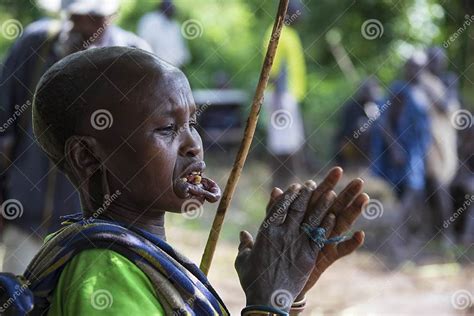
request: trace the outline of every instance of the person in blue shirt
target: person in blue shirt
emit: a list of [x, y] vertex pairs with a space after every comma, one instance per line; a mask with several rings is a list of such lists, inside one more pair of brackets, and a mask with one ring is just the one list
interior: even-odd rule
[[372, 161], [372, 168], [375, 174], [386, 180], [393, 188], [395, 194], [401, 202], [400, 219], [400, 225], [401, 235], [415, 232], [422, 235], [426, 234], [427, 225], [420, 224], [425, 215], [423, 203], [426, 186], [425, 178], [426, 170], [425, 161], [428, 150], [431, 143], [430, 122], [428, 111], [429, 100], [419, 84], [419, 77], [426, 62], [425, 55], [415, 55], [406, 62], [404, 69], [405, 75], [403, 80], [397, 80], [391, 85], [386, 103], [390, 105], [387, 110], [383, 112], [376, 122], [373, 136], [371, 157]]

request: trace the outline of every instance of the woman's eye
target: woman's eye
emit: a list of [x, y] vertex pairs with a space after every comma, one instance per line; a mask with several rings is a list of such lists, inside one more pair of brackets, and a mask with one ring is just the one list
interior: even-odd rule
[[163, 133], [173, 132], [175, 128], [174, 124], [170, 124], [168, 125], [163, 127], [157, 128], [156, 127], [155, 131]]
[[194, 121], [190, 121], [189, 124], [189, 126], [195, 128], [197, 127], [197, 122], [193, 120]]

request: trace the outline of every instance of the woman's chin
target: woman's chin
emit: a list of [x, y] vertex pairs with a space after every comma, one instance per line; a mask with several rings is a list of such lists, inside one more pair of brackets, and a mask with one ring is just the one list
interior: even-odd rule
[[174, 194], [173, 201], [172, 199], [171, 203], [167, 203], [167, 206], [163, 209], [167, 212], [176, 213], [186, 213], [190, 211], [194, 211], [197, 207], [202, 209], [206, 201], [205, 196], [196, 196], [190, 195], [186, 198], [182, 198]]

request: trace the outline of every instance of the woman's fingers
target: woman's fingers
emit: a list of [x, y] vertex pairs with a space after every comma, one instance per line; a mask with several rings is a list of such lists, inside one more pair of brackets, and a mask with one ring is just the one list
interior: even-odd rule
[[[336, 217], [332, 214], [330, 213], [326, 215], [322, 221], [321, 225], [319, 227], [324, 229], [325, 234], [324, 238], [328, 238], [330, 234], [336, 223]], [[318, 256], [323, 247], [324, 249], [324, 241], [321, 241], [321, 243], [316, 242], [312, 240], [310, 240], [311, 246], [312, 248]], [[315, 263], [317, 258], [318, 257], [315, 257]]]
[[329, 212], [324, 218], [321, 224], [321, 227], [325, 229], [325, 237], [328, 239], [332, 231], [336, 224], [336, 218], [334, 214], [330, 213]]
[[244, 262], [246, 261], [252, 250], [254, 245], [254, 241], [252, 236], [249, 232], [245, 231], [241, 231], [240, 234], [240, 241], [238, 249], [238, 253], [234, 264], [237, 271], [239, 271], [241, 267], [245, 265]]
[[350, 229], [352, 225], [361, 213], [364, 206], [369, 200], [369, 196], [365, 193], [361, 193], [355, 197], [354, 201], [347, 207], [338, 214], [337, 219], [337, 223], [333, 231], [332, 236], [340, 235], [343, 234]]
[[274, 205], [280, 196], [284, 193], [280, 188], [276, 187], [274, 187], [271, 192], [269, 201], [266, 208], [266, 214], [267, 216], [270, 210]]
[[313, 192], [316, 187], [316, 183], [311, 180], [307, 180], [304, 185], [299, 192], [298, 196], [291, 205], [289, 209], [285, 223], [288, 226], [295, 226], [299, 227], [308, 208], [308, 204]]
[[365, 238], [365, 235], [363, 231], [359, 231], [354, 233], [351, 239], [342, 242], [337, 245], [337, 249], [338, 259], [351, 253], [361, 246], [364, 242]]
[[307, 223], [312, 227], [318, 227], [324, 218], [327, 212], [331, 205], [334, 201], [336, 197], [336, 193], [332, 190], [324, 193], [322, 195], [314, 206], [315, 207], [308, 206], [303, 223]]
[[339, 167], [335, 167], [331, 169], [330, 169], [326, 176], [318, 188], [318, 191], [323, 192], [330, 190], [333, 190], [339, 181], [342, 177], [343, 171], [343, 169]]
[[[294, 212], [294, 216], [292, 215], [290, 220], [292, 221], [301, 222], [304, 212], [311, 208], [313, 210], [322, 194], [333, 189], [341, 178], [343, 171], [341, 167], [333, 167], [328, 173], [320, 186], [317, 186], [315, 182], [311, 180], [306, 181], [305, 186], [302, 186], [298, 184], [292, 184], [288, 190], [284, 192], [278, 188], [273, 188], [270, 199], [266, 209], [267, 215], [267, 219], [273, 220], [276, 225], [279, 225], [286, 220], [288, 213], [288, 203], [290, 203], [290, 207]], [[294, 196], [294, 192], [298, 192], [300, 196]], [[303, 214], [302, 214], [297, 210], [303, 210]]]
[[273, 205], [268, 212], [266, 217], [261, 226], [265, 228], [271, 225], [276, 225], [276, 226], [280, 225], [284, 222], [288, 212], [289, 208], [293, 202], [298, 196], [302, 186], [299, 184], [292, 184], [284, 193], [277, 198]]
[[356, 196], [362, 192], [363, 186], [364, 183], [362, 179], [358, 178], [351, 181], [338, 196], [337, 198], [331, 207], [329, 211], [337, 216], [354, 200]]
[[249, 232], [245, 231], [241, 231], [240, 234], [240, 243], [238, 249], [239, 253], [247, 249], [252, 249], [254, 244], [253, 238], [251, 234]]
[[314, 190], [313, 194], [309, 203], [309, 207], [314, 207], [318, 201], [321, 195], [326, 192], [334, 189], [340, 179], [341, 179], [343, 172], [342, 168], [338, 167], [333, 167], [328, 173], [325, 178], [319, 186]]

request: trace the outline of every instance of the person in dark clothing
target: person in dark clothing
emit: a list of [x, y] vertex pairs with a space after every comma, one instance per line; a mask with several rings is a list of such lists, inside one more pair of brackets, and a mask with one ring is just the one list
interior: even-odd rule
[[450, 191], [451, 195], [454, 199], [453, 209], [449, 210], [450, 212], [443, 220], [443, 228], [448, 231], [453, 228], [455, 239], [450, 241], [457, 241], [468, 246], [474, 242], [474, 154], [474, 125], [460, 131], [459, 140], [460, 144], [459, 151], [460, 166], [456, 175], [451, 185]]
[[379, 82], [375, 77], [369, 77], [362, 84], [354, 97], [351, 97], [349, 101], [344, 104], [342, 108], [341, 123], [336, 139], [337, 152], [336, 156], [338, 163], [345, 167], [353, 165], [367, 165], [371, 162], [366, 153], [370, 151], [370, 136], [372, 128], [372, 124], [378, 117], [382, 109], [378, 109], [382, 98], [382, 94]]
[[447, 55], [442, 47], [432, 47], [427, 50], [428, 62], [426, 69], [421, 76], [421, 84], [429, 100], [429, 112], [431, 123], [431, 132], [433, 140], [427, 155], [426, 181], [427, 185], [427, 201], [430, 207], [430, 219], [433, 234], [437, 234], [441, 228], [444, 233], [440, 238], [446, 238], [449, 246], [449, 240], [453, 239], [452, 227], [443, 228], [443, 220], [448, 217], [453, 208], [453, 204], [449, 192], [449, 187], [455, 176], [459, 166], [457, 150], [457, 128], [451, 121], [454, 114], [460, 107], [457, 78], [455, 74], [447, 71]]
[[398, 80], [391, 85], [389, 92], [388, 108], [375, 123], [374, 130], [371, 155], [372, 159], [372, 168], [375, 174], [387, 181], [400, 201], [400, 211], [398, 215], [397, 222], [394, 226], [398, 233], [393, 235], [394, 240], [389, 241], [394, 243], [395, 256], [400, 259], [410, 254], [406, 243], [416, 248], [418, 243], [427, 240], [430, 226], [425, 224], [427, 214], [424, 205], [424, 200], [426, 189], [425, 177], [426, 173], [425, 158], [431, 143], [430, 124], [428, 109], [428, 100], [421, 87], [419, 78], [421, 71], [426, 64], [425, 55], [415, 55], [406, 62], [404, 70], [404, 80]]
[[64, 175], [56, 169], [39, 147], [33, 135], [31, 119], [31, 105], [37, 82], [43, 73], [53, 64], [64, 57], [74, 52], [100, 46], [131, 46], [150, 50], [148, 45], [138, 37], [111, 24], [113, 16], [118, 9], [118, 5], [112, 6], [114, 1], [110, 1], [105, 4], [99, 1], [72, 0], [63, 2], [63, 8], [68, 18], [64, 21], [44, 19], [27, 26], [23, 35], [14, 43], [2, 65], [0, 81], [0, 125], [0, 148], [2, 164], [0, 188], [2, 192], [2, 215], [3, 227], [0, 231], [6, 247], [3, 269], [20, 274], [41, 245], [43, 236], [58, 229], [61, 215], [79, 209], [80, 205], [76, 191]]

